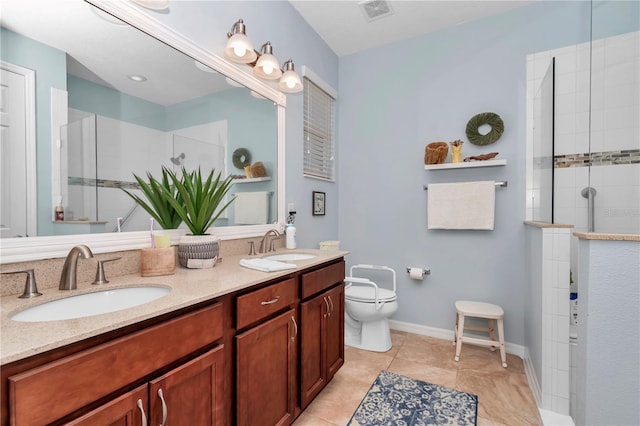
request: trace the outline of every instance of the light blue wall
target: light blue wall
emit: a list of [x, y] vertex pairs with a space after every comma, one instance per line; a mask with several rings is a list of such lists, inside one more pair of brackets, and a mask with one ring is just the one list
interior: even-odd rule
[[573, 416], [577, 425], [640, 425], [640, 412], [638, 408], [640, 400], [640, 287], [640, 241], [616, 241], [579, 239], [579, 273], [582, 278], [578, 306], [578, 344], [576, 374], [577, 409]]
[[[299, 75], [304, 64], [311, 69], [333, 87], [338, 89], [338, 58], [287, 1], [181, 1], [171, 3], [169, 14], [151, 13], [155, 18], [183, 34], [201, 46], [221, 56], [227, 39], [226, 34], [237, 19], [242, 18], [246, 25], [247, 34], [257, 50], [265, 41], [271, 41], [274, 54], [281, 64], [292, 58]], [[299, 247], [317, 247], [319, 241], [338, 239], [338, 219], [339, 215], [338, 190], [340, 183], [336, 184], [303, 177], [303, 153], [302, 94], [287, 95], [286, 125], [286, 187], [287, 201], [296, 203], [297, 216], [296, 221], [298, 243]], [[311, 205], [311, 194], [314, 190], [326, 192], [328, 213], [324, 216], [312, 216]], [[249, 67], [239, 66], [249, 73]]]
[[66, 53], [50, 47], [2, 28], [0, 35], [0, 56], [3, 60], [35, 71], [36, 89], [36, 137], [37, 189], [37, 226], [39, 235], [50, 235], [53, 231], [52, 217], [51, 158], [51, 87], [66, 90]]
[[[344, 248], [352, 251], [348, 263], [372, 263], [390, 266], [398, 272], [398, 299], [400, 307], [395, 320], [450, 330], [453, 325], [455, 299], [472, 299], [500, 304], [505, 310], [506, 340], [513, 343], [524, 344], [525, 265], [524, 220], [526, 109], [526, 54], [589, 40], [589, 2], [541, 2], [499, 15], [341, 58], [339, 80], [339, 121], [340, 209], [339, 236]], [[507, 180], [509, 187], [496, 189], [495, 231], [428, 231], [426, 224], [427, 195], [423, 189], [423, 184], [477, 180]], [[505, 167], [436, 171], [425, 171], [423, 167], [424, 145], [435, 141], [450, 141], [463, 139], [463, 156], [496, 151], [508, 162]], [[486, 110], [501, 115], [506, 128], [500, 140], [487, 148], [475, 146], [466, 141], [465, 125], [472, 116]], [[421, 282], [410, 280], [405, 271], [408, 266], [431, 268], [431, 275]]]

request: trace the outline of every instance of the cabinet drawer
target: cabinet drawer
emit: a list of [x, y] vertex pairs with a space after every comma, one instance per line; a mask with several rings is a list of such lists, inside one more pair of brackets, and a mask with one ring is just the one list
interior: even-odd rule
[[178, 317], [159, 324], [10, 377], [9, 382], [10, 411], [12, 424], [25, 425], [48, 424], [166, 366], [179, 359], [223, 337], [222, 305], [218, 303]]
[[334, 285], [343, 281], [345, 277], [345, 262], [343, 260], [339, 262], [315, 271], [303, 274], [302, 277], [301, 298], [304, 299], [322, 291]]
[[295, 278], [292, 278], [249, 293], [238, 297], [237, 300], [237, 329], [241, 329], [266, 317], [294, 303], [296, 298], [295, 289]]

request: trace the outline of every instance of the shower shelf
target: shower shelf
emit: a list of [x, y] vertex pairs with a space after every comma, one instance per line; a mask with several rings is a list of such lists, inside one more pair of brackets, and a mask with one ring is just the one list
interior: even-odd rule
[[424, 165], [425, 170], [437, 170], [450, 169], [471, 168], [484, 167], [503, 166], [507, 163], [506, 159], [498, 159], [494, 160], [476, 161], [454, 163], [450, 163], [436, 164]]
[[272, 177], [267, 176], [266, 177], [250, 178], [243, 178], [233, 179], [234, 184], [235, 183], [253, 183], [257, 182], [270, 181]]

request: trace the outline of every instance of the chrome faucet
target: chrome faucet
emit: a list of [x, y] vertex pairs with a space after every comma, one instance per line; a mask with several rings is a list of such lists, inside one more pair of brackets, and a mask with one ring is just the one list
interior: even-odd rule
[[79, 245], [72, 248], [67, 255], [63, 268], [60, 280], [59, 290], [73, 290], [77, 288], [77, 262], [79, 257], [82, 257], [83, 259], [92, 258], [93, 254], [87, 245]]
[[273, 235], [275, 238], [279, 238], [281, 234], [275, 229], [269, 229], [264, 235], [261, 241], [259, 249], [259, 253], [265, 253], [268, 251], [275, 251], [274, 247], [273, 246], [273, 240], [272, 238], [271, 243], [272, 244], [268, 245], [269, 241], [269, 235]]

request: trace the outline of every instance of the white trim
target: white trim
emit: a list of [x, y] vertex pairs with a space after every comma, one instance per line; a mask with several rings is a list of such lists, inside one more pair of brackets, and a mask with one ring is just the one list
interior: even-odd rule
[[[223, 227], [212, 229], [212, 232], [222, 240], [227, 240], [260, 236], [273, 227], [283, 232], [285, 220], [285, 149], [284, 145], [285, 135], [284, 131], [286, 95], [276, 90], [222, 58], [196, 45], [188, 39], [148, 15], [129, 2], [106, 0], [87, 0], [87, 1], [171, 46], [183, 52], [204, 64], [227, 76], [276, 103], [278, 127], [277, 143], [278, 169], [278, 211], [276, 224]], [[100, 253], [144, 248], [149, 246], [149, 236], [147, 231], [137, 232], [109, 233], [2, 239], [0, 246], [0, 264], [64, 257], [73, 246], [81, 243], [89, 245], [94, 253]], [[172, 243], [177, 243], [177, 236], [182, 235], [184, 231], [172, 231]]]
[[[454, 335], [453, 329], [444, 329], [421, 325], [393, 320], [389, 320], [390, 328], [395, 330], [409, 332], [415, 334], [453, 341]], [[506, 352], [521, 357], [519, 358], [524, 358], [525, 350], [524, 346], [512, 343], [505, 342], [505, 348]]]
[[27, 181], [26, 186], [26, 209], [27, 213], [26, 224], [27, 235], [33, 235], [37, 234], [37, 194], [36, 185], [37, 181], [36, 170], [36, 125], [35, 92], [35, 71], [4, 61], [0, 61], [0, 68], [24, 77], [25, 85], [25, 155], [26, 177]]
[[337, 91], [319, 76], [306, 66], [302, 66], [302, 76], [306, 77], [332, 97], [335, 100], [337, 100], [338, 95]]
[[542, 407], [542, 393], [541, 388], [536, 375], [534, 366], [529, 354], [528, 348], [525, 347], [525, 351], [524, 364], [525, 372], [530, 388], [535, 399], [538, 407]]

